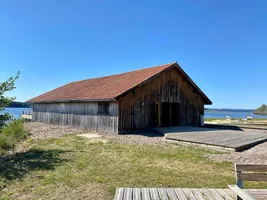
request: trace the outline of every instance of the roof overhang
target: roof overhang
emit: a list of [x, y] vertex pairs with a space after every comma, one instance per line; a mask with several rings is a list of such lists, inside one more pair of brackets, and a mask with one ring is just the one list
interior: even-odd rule
[[94, 102], [107, 102], [116, 101], [116, 99], [114, 98], [109, 98], [107, 99], [96, 99], [80, 100], [58, 100], [42, 101], [36, 101], [30, 102], [32, 101], [27, 101], [25, 102], [34, 103], [79, 103]]

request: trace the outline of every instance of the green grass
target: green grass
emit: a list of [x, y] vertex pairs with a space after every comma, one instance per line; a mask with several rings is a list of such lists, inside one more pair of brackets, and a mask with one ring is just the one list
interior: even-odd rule
[[[30, 149], [24, 153], [20, 153], [15, 156], [0, 160], [0, 198], [5, 199], [50, 199], [54, 197], [54, 199], [113, 199], [116, 187], [203, 187], [226, 188], [228, 184], [233, 184], [235, 180], [232, 164], [228, 163], [216, 163], [205, 158], [206, 154], [215, 152], [198, 149], [179, 146], [175, 147], [171, 146], [164, 147], [140, 145], [132, 145], [97, 141], [70, 135], [58, 139], [54, 139], [34, 141], [29, 140], [30, 145]], [[249, 185], [253, 187], [256, 185]]]

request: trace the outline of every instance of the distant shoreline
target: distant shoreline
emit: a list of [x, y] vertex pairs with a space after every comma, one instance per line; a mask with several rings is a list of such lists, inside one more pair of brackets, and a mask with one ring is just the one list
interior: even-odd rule
[[32, 104], [28, 103], [20, 102], [13, 101], [12, 103], [11, 101], [11, 104], [5, 108], [31, 108], [32, 106]]
[[267, 116], [267, 113], [259, 113], [255, 112], [252, 114], [258, 115]]
[[6, 108], [33, 108], [31, 107], [3, 107]]
[[219, 109], [213, 108], [215, 109], [211, 108], [205, 108], [205, 111], [212, 112], [249, 112], [254, 113], [254, 110], [252, 109]]

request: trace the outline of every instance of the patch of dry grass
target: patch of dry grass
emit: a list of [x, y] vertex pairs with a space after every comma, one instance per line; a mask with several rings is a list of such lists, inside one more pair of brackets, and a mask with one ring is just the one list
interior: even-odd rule
[[35, 141], [31, 141], [31, 148], [27, 152], [8, 159], [0, 164], [0, 197], [7, 199], [11, 198], [14, 199], [113, 199], [116, 187], [215, 187], [226, 188], [228, 184], [233, 184], [235, 179], [232, 165], [229, 163], [216, 163], [205, 158], [205, 154], [214, 152], [198, 149], [177, 146], [177, 147], [170, 146], [162, 147], [139, 145], [133, 145], [117, 143], [85, 138], [71, 135], [56, 139], [50, 139]]

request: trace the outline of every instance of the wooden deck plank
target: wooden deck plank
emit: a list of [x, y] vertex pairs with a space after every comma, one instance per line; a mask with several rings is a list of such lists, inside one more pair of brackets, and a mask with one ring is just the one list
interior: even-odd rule
[[115, 195], [114, 200], [123, 200], [123, 198], [124, 188], [117, 188], [116, 191]]
[[228, 185], [228, 186], [236, 195], [237, 196], [241, 198], [241, 199], [248, 200], [257, 200], [253, 197], [247, 192], [242, 189], [236, 185]]
[[243, 147], [246, 147], [246, 149], [250, 147], [252, 147], [267, 141], [267, 139], [261, 139], [257, 140], [251, 141], [247, 143], [239, 143], [237, 142], [233, 144], [231, 144], [232, 147], [236, 149], [239, 149]]
[[266, 172], [267, 170], [267, 165], [253, 164], [236, 164], [236, 171], [245, 171], [250, 172], [248, 171], [259, 172]]
[[[248, 144], [256, 140], [258, 140], [259, 136], [257, 136], [249, 134], [240, 134], [240, 135], [235, 137], [231, 137], [228, 135], [229, 136], [225, 138], [221, 138], [223, 139], [217, 141], [216, 144], [219, 144], [225, 146], [231, 147], [235, 147], [235, 144], [239, 142], [240, 142], [240, 146], [239, 144], [238, 147], [241, 146], [243, 146], [243, 144]], [[265, 139], [266, 138], [266, 134], [265, 136], [261, 139]]]
[[248, 193], [255, 194], [263, 195], [267, 195], [267, 190], [265, 189], [266, 190], [262, 189], [250, 189], [246, 190]]
[[265, 189], [266, 190], [262, 189], [250, 189], [246, 190], [249, 194], [258, 200], [266, 200], [267, 198], [267, 190]]
[[166, 188], [166, 191], [168, 195], [169, 199], [170, 200], [179, 200], [174, 190], [174, 188]]
[[[180, 133], [176, 134], [176, 133], [171, 134], [167, 134], [166, 137], [173, 138], [180, 138], [186, 140], [195, 140], [200, 141], [204, 140], [208, 138], [210, 138], [210, 136], [219, 136], [223, 133], [217, 132], [219, 133], [215, 132], [210, 132], [204, 133], [206, 132], [193, 133], [187, 132], [185, 133]], [[229, 134], [227, 133], [226, 133], [224, 134]]]
[[208, 189], [208, 190], [211, 194], [216, 200], [225, 200], [219, 192], [214, 189]]
[[124, 191], [123, 200], [132, 200], [133, 196], [133, 189], [131, 188], [125, 188]]
[[224, 189], [224, 190], [231, 198], [236, 199], [236, 195], [229, 189]]
[[[212, 135], [211, 137], [207, 137], [202, 140], [203, 143], [212, 144], [222, 144], [222, 143], [227, 141], [229, 138], [228, 139], [229, 134], [227, 131], [226, 133], [218, 135]], [[240, 136], [235, 135], [234, 134], [230, 140], [232, 140], [230, 141], [240, 138]]]
[[200, 188], [199, 190], [206, 200], [214, 200], [213, 196], [211, 195], [209, 191], [205, 188]]
[[187, 199], [188, 200], [197, 200], [195, 196], [192, 191], [188, 188], [182, 188], [183, 191]]
[[[236, 200], [236, 195], [229, 189], [225, 189], [203, 188], [117, 188], [115, 195], [114, 200]], [[246, 191], [257, 200], [267, 200], [267, 189], [246, 189]]]
[[228, 141], [227, 145], [232, 146], [242, 146], [249, 143], [256, 142], [263, 140], [267, 138], [266, 135], [262, 135], [258, 136], [246, 136], [239, 139], [239, 143], [238, 140], [229, 140], [229, 143]]
[[167, 193], [165, 189], [166, 188], [158, 188], [158, 192], [161, 200], [169, 200]]
[[225, 200], [236, 200], [234, 199], [227, 193], [222, 189], [216, 189], [221, 195]]
[[244, 140], [245, 144], [255, 140], [263, 139], [267, 138], [266, 134], [260, 133], [254, 134], [248, 133], [244, 133], [240, 131], [235, 131], [239, 133], [237, 134], [232, 133], [234, 132], [228, 132], [219, 134], [215, 133], [203, 134], [205, 133], [196, 133], [199, 135], [201, 134], [201, 136], [194, 137], [191, 135], [186, 136], [185, 134], [183, 135], [177, 134], [177, 136], [169, 136], [168, 134], [166, 138], [170, 138], [179, 139], [186, 141], [191, 141], [198, 142], [206, 144], [214, 144], [231, 147], [230, 143], [234, 143], [238, 141], [243, 143]]
[[139, 188], [133, 188], [133, 200], [140, 200], [141, 198], [141, 189]]
[[151, 200], [149, 190], [148, 188], [141, 188], [141, 196], [142, 200]]
[[[200, 144], [206, 145], [207, 148], [215, 147], [213, 148], [219, 147], [226, 148], [232, 150], [241, 151], [245, 149], [253, 146], [260, 143], [267, 141], [267, 134], [260, 132], [232, 130], [225, 130], [219, 129], [215, 130], [211, 130], [208, 128], [201, 128], [193, 127], [195, 128], [181, 127], [170, 127], [169, 129], [165, 127], [166, 128], [158, 128], [157, 130], [165, 134], [165, 139], [172, 141], [177, 141], [186, 143], [190, 143], [198, 145]], [[206, 146], [201, 146], [204, 147]]]
[[193, 193], [195, 197], [199, 200], [206, 200], [204, 196], [202, 194], [199, 189], [195, 188], [191, 189], [190, 189]]
[[160, 200], [160, 199], [157, 188], [149, 188], [149, 189], [151, 200]]
[[237, 173], [238, 180], [247, 181], [267, 181], [267, 174], [260, 174], [244, 173]]
[[183, 190], [184, 189], [179, 188], [175, 188], [174, 190], [179, 200], [187, 200], [187, 198]]

